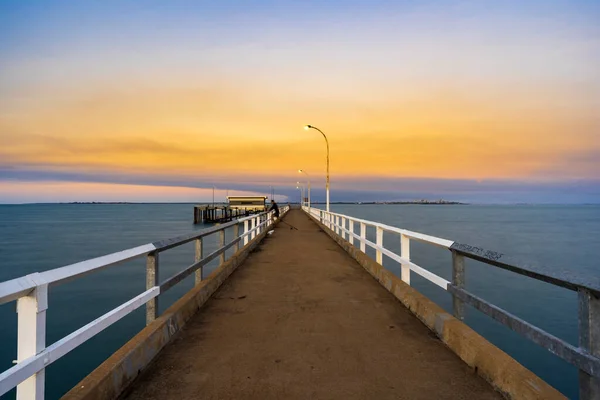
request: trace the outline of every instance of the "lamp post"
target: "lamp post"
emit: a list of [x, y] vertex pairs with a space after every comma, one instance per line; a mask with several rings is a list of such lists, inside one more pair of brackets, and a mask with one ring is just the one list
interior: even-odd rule
[[301, 193], [301, 203], [300, 201], [301, 207], [304, 205], [305, 190], [305, 184], [298, 181], [296, 184], [298, 189], [300, 189]]
[[298, 181], [296, 188], [297, 189], [301, 190], [300, 191], [301, 199], [300, 204], [302, 207], [302, 200], [303, 194], [302, 189], [299, 185], [299, 182]]
[[304, 128], [305, 130], [314, 129], [318, 131], [322, 134], [325, 139], [327, 148], [327, 162], [326, 189], [326, 211], [328, 212], [330, 211], [329, 200], [329, 188], [330, 184], [329, 171], [329, 145], [328, 140], [325, 134], [318, 128], [314, 126], [310, 125], [306, 125]]
[[299, 173], [303, 173], [307, 176], [308, 186], [308, 208], [311, 208], [311, 188], [310, 177], [308, 173], [302, 169], [299, 169], [298, 171]]

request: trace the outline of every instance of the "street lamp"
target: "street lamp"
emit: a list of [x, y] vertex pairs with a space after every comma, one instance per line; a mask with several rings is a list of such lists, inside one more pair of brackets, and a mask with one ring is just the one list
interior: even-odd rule
[[299, 182], [297, 182], [296, 190], [297, 189], [301, 190], [300, 191], [301, 199], [300, 204], [302, 207], [302, 202], [303, 194], [302, 187], [299, 186]]
[[301, 207], [302, 207], [304, 203], [305, 191], [305, 187], [304, 183], [302, 183], [298, 181], [296, 184], [297, 185], [297, 189], [300, 189], [301, 191], [301, 203], [300, 201]]
[[329, 180], [330, 182], [329, 175], [329, 145], [328, 140], [325, 134], [318, 128], [314, 126], [310, 125], [306, 125], [304, 128], [305, 130], [314, 129], [318, 131], [322, 134], [325, 139], [327, 147], [327, 165], [326, 186], [326, 210], [328, 213], [330, 209], [329, 202], [329, 187], [330, 185]]
[[308, 173], [302, 169], [299, 169], [298, 171], [299, 173], [303, 173], [307, 176], [308, 186], [308, 208], [311, 208], [311, 188], [310, 177]]

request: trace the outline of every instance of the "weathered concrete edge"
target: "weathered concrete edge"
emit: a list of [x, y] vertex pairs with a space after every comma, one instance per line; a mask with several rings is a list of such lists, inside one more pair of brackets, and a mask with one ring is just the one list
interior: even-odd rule
[[494, 388], [510, 399], [566, 399], [565, 396], [507, 354], [423, 295], [354, 246], [337, 234], [313, 218], [310, 218], [319, 226], [381, 284], [442, 340], [445, 345], [456, 354], [480, 376], [490, 383]]
[[96, 400], [115, 399], [124, 392], [139, 375], [182, 328], [185, 324], [206, 302], [229, 276], [241, 265], [251, 252], [266, 236], [266, 232], [262, 232], [244, 248], [235, 253], [232, 257], [210, 274], [200, 285], [196, 286], [188, 292], [167, 309], [161, 316], [143, 329], [61, 398], [65, 400], [91, 399]]

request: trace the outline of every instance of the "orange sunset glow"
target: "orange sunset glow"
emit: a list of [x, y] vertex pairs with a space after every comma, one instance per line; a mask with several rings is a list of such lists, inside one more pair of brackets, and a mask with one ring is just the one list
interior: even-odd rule
[[[11, 39], [0, 47], [0, 190], [12, 194], [1, 200], [46, 201], [28, 190], [51, 182], [67, 182], [73, 188], [79, 184], [128, 185], [144, 199], [142, 187], [155, 186], [172, 192], [174, 202], [182, 198], [176, 187], [233, 189], [264, 193], [271, 184], [293, 193], [298, 167], [310, 172], [317, 190], [325, 184], [325, 144], [318, 132], [302, 130], [303, 124], [315, 124], [328, 135], [331, 148], [332, 188], [362, 190], [352, 181], [381, 180], [380, 190], [387, 190], [391, 179], [506, 181], [537, 184], [587, 182], [595, 188], [600, 162], [600, 91], [598, 26], [585, 11], [590, 4], [547, 3], [544, 14], [515, 2], [491, 6], [435, 4], [415, 5], [354, 2], [346, 6], [296, 4], [268, 8], [240, 5], [233, 10], [215, 5], [177, 7], [132, 5], [92, 10], [81, 4], [68, 10], [56, 4], [43, 10], [3, 5], [11, 13], [10, 24], [1, 24], [0, 34]], [[77, 200], [77, 189], [65, 189], [61, 198]], [[42, 25], [29, 30], [28, 18]]]

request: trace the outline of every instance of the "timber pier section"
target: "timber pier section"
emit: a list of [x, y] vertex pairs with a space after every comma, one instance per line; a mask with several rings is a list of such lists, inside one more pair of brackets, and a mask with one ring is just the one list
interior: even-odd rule
[[[137, 308], [146, 307], [146, 327], [64, 395], [63, 399], [247, 399], [502, 399], [561, 399], [565, 396], [463, 323], [466, 303], [579, 368], [580, 399], [600, 399], [600, 299], [600, 285], [549, 275], [538, 269], [519, 267], [498, 253], [378, 223], [312, 208], [292, 209], [281, 207], [283, 223], [267, 212], [241, 218], [183, 236], [152, 243], [72, 265], [0, 283], [0, 304], [16, 300], [19, 312], [18, 364], [0, 374], [0, 396], [16, 386], [18, 399], [44, 399], [44, 368]], [[465, 259], [472, 259], [578, 292], [580, 301], [580, 346], [573, 346], [468, 292], [465, 287]], [[146, 257], [146, 291], [48, 347], [44, 339], [48, 288], [136, 257]], [[447, 249], [453, 269], [451, 282], [410, 261], [411, 240]], [[187, 243], [194, 243], [195, 257], [192, 264], [167, 279], [160, 275], [159, 254]], [[453, 297], [453, 312], [447, 312], [410, 286], [411, 273], [419, 275], [448, 291]], [[160, 315], [157, 304], [158, 296], [189, 276], [194, 276], [194, 287]], [[399, 255], [384, 247], [383, 232], [397, 234], [402, 247]], [[399, 277], [383, 266], [383, 254], [400, 265]], [[206, 254], [205, 241], [216, 234], [219, 249]], [[220, 266], [205, 277], [203, 267], [217, 258]], [[375, 260], [366, 255], [366, 246], [375, 249]], [[368, 240], [367, 229], [374, 233], [374, 240]]]
[[247, 210], [231, 208], [225, 205], [219, 206], [200, 205], [198, 206], [194, 206], [193, 217], [194, 224], [205, 223], [217, 223], [228, 222], [238, 218], [245, 217], [254, 213]]

